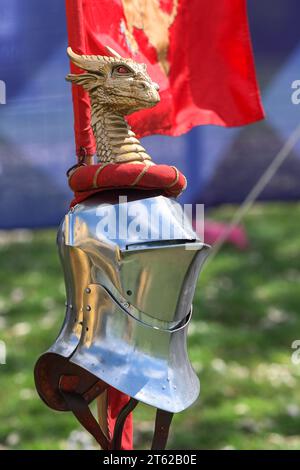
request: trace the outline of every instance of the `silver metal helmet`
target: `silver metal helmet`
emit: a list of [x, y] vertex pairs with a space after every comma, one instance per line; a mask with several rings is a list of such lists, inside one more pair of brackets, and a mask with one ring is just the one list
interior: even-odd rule
[[[46, 354], [66, 358], [71, 367], [78, 367], [107, 384], [137, 400], [171, 413], [182, 411], [196, 401], [200, 388], [199, 381], [189, 361], [186, 342], [188, 326], [192, 313], [192, 302], [200, 269], [210, 248], [198, 239], [181, 206], [173, 200], [160, 196], [143, 199], [129, 198], [103, 203], [103, 194], [76, 205], [66, 216], [58, 231], [58, 244], [65, 277], [67, 296], [67, 305], [65, 321], [57, 340]], [[40, 388], [40, 395], [51, 405], [45, 396], [49, 387], [47, 383]], [[44, 368], [40, 364], [36, 371], [37, 383]], [[57, 396], [56, 409], [64, 409]]]

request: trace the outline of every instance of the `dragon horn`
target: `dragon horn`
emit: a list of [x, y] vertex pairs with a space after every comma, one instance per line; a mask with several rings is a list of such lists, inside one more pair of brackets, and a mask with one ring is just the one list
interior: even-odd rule
[[92, 71], [99, 70], [99, 66], [105, 63], [105, 58], [103, 56], [99, 55], [79, 55], [74, 52], [71, 47], [67, 47], [67, 54], [69, 58], [74, 64], [83, 69], [88, 71]]
[[107, 51], [114, 57], [120, 59], [123, 57], [112, 48], [108, 46], [106, 46]]

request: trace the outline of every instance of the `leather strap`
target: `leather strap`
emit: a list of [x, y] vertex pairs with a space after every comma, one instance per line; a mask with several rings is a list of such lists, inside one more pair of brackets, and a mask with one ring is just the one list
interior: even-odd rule
[[135, 399], [131, 397], [127, 404], [123, 407], [121, 411], [120, 411], [115, 424], [114, 430], [113, 437], [111, 441], [111, 450], [120, 450], [121, 448], [122, 440], [122, 436], [125, 423], [128, 416], [135, 408], [139, 402]]
[[108, 440], [102, 431], [97, 421], [91, 412], [86, 402], [82, 396], [76, 393], [62, 392], [62, 394], [71, 410], [77, 419], [80, 423], [96, 440], [104, 451], [109, 449], [109, 444]]
[[80, 423], [96, 440], [103, 450], [120, 450], [121, 448], [123, 430], [127, 418], [130, 413], [137, 405], [139, 402], [132, 397], [125, 406], [121, 410], [117, 418], [112, 438], [110, 441], [104, 434], [98, 422], [90, 410], [88, 403], [90, 400], [86, 401], [86, 399], [90, 397], [91, 394], [95, 394], [94, 390], [98, 388], [101, 394], [104, 389], [97, 384], [94, 385], [91, 390], [82, 394], [76, 391], [79, 383], [79, 376], [64, 375], [60, 377], [59, 385], [59, 389], [70, 411], [72, 411], [74, 415]]
[[[122, 436], [125, 423], [128, 416], [136, 407], [138, 403], [137, 399], [131, 398], [128, 402], [121, 410], [117, 418], [114, 429], [113, 436], [111, 440], [104, 434], [98, 422], [90, 410], [87, 399], [91, 395], [95, 395], [95, 389], [100, 391], [98, 395], [104, 391], [103, 385], [99, 386], [97, 383], [91, 388], [90, 393], [86, 392], [83, 394], [77, 391], [79, 380], [78, 376], [64, 375], [60, 377], [59, 386], [59, 390], [66, 403], [68, 408], [74, 415], [80, 423], [96, 440], [103, 450], [120, 450], [122, 443]], [[151, 450], [161, 450], [165, 449], [167, 443], [170, 425], [174, 414], [160, 409], [157, 409], [154, 432]]]
[[96, 440], [103, 450], [108, 450], [110, 446], [107, 438], [102, 431], [97, 421], [91, 412], [89, 407], [83, 396], [75, 392], [65, 391], [60, 386], [60, 391], [66, 402], [69, 408], [80, 423]]
[[165, 411], [166, 410], [157, 409], [155, 424], [155, 428], [152, 443], [151, 450], [164, 450], [166, 446], [168, 438], [171, 422], [173, 417], [173, 413]]

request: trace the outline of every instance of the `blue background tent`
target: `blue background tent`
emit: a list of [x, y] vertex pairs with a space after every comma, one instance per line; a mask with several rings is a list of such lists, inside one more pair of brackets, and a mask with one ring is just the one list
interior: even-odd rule
[[[0, 73], [1, 87], [0, 108], [0, 228], [56, 226], [67, 208], [72, 195], [68, 188], [65, 175], [66, 169], [74, 164], [73, 120], [70, 87], [64, 79], [69, 67], [65, 51], [67, 46], [66, 25], [64, 2], [57, 0], [42, 2], [38, 0], [2, 0], [0, 7]], [[176, 164], [188, 178], [188, 189], [182, 197], [182, 202], [201, 202], [209, 206], [225, 203], [240, 203], [268, 165], [287, 137], [298, 124], [300, 107], [291, 102], [292, 82], [300, 78], [300, 48], [299, 27], [296, 19], [300, 13], [300, 3], [296, 0], [287, 0], [283, 9], [281, 0], [266, 0], [262, 2], [249, 2], [248, 6], [257, 68], [267, 115], [266, 121], [242, 128], [226, 129], [210, 126], [194, 128], [188, 135], [176, 138], [157, 136], [145, 138], [144, 143], [157, 162]], [[300, 144], [292, 153], [278, 173], [260, 196], [262, 200], [291, 200], [300, 198]], [[6, 85], [6, 96], [2, 95]]]

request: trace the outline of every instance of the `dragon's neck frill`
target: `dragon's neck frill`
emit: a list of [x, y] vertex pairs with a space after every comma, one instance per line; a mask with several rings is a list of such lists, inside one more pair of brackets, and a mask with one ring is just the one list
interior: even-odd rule
[[92, 101], [92, 118], [91, 123], [96, 142], [98, 162], [127, 163], [125, 162], [140, 162], [152, 160], [151, 158], [144, 149], [126, 121], [124, 116], [115, 112], [106, 109], [102, 106]]

